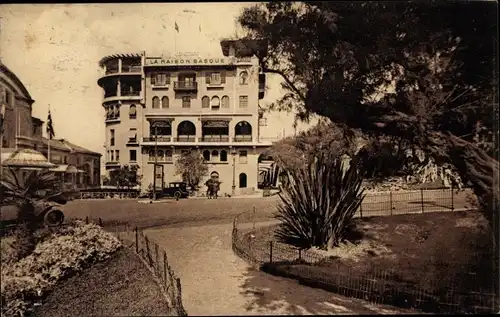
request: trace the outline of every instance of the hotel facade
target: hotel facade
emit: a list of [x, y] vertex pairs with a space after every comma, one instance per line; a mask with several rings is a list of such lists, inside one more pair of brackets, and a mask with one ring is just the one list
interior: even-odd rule
[[222, 41], [221, 45], [223, 54], [217, 57], [198, 56], [193, 53], [173, 56], [149, 56], [145, 53], [112, 55], [102, 58], [99, 64], [105, 70], [98, 82], [105, 92], [101, 105], [105, 108], [106, 142], [105, 164], [107, 177], [113, 178], [113, 171], [124, 165], [137, 165], [142, 176], [141, 189], [156, 183], [157, 188], [167, 187], [170, 182], [182, 181], [182, 177], [176, 174], [175, 161], [186, 152], [195, 151], [203, 157], [209, 173], [200, 181], [201, 189], [208, 178], [218, 178], [221, 183], [219, 194], [245, 195], [257, 191], [263, 155], [271, 144], [269, 140], [264, 141], [260, 136], [261, 123], [265, 120], [259, 106], [259, 99], [264, 97], [265, 75], [259, 72], [258, 58], [252, 54], [241, 53], [238, 41]]

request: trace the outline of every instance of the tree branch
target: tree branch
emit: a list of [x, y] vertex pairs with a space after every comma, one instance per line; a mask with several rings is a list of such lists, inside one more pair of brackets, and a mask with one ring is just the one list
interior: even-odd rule
[[263, 67], [263, 71], [266, 73], [272, 73], [280, 75], [294, 92], [305, 102], [306, 100], [305, 96], [300, 92], [300, 91], [286, 75], [283, 71], [269, 68], [267, 67]]

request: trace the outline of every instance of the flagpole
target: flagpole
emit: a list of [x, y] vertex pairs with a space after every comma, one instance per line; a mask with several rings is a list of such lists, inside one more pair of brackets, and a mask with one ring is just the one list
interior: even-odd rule
[[[49, 130], [48, 140], [47, 149], [47, 157], [49, 164], [51, 161], [50, 149], [52, 134]], [[52, 120], [50, 113], [50, 104], [49, 107], [49, 111], [48, 109], [50, 121], [53, 121]], [[52, 125], [52, 123], [50, 122], [48, 122], [46, 123]]]

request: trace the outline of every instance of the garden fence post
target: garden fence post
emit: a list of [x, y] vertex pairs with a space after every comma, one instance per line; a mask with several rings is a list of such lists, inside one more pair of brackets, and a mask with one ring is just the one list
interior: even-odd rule
[[420, 191], [421, 195], [420, 194], [421, 198], [421, 210], [423, 214], [424, 212], [424, 205], [423, 194], [423, 190], [421, 187]]
[[158, 245], [155, 241], [154, 243], [155, 253], [155, 270], [157, 274], [160, 274], [159, 261], [159, 256]]
[[89, 224], [89, 220], [88, 215], [85, 220], [86, 224]]
[[270, 243], [270, 263], [272, 263], [273, 259], [273, 242], [272, 240], [268, 243]]
[[453, 185], [451, 185], [451, 210], [454, 211], [454, 194]]
[[139, 242], [138, 227], [136, 226], [134, 230], [135, 232], [135, 239], [136, 253], [139, 253]]
[[252, 218], [253, 228], [253, 233], [255, 233], [255, 214], [256, 210], [254, 206], [253, 209], [253, 214]]
[[393, 198], [392, 191], [389, 192], [390, 196], [390, 213], [391, 217], [393, 213], [392, 209], [393, 211]]
[[99, 216], [99, 226], [102, 227], [103, 227], [102, 217], [101, 219]]
[[302, 249], [298, 249], [298, 252], [299, 258], [297, 259], [302, 260]]
[[163, 252], [163, 260], [164, 258], [163, 265], [164, 263], [163, 268], [164, 279], [165, 287], [167, 287], [167, 256], [165, 249]]

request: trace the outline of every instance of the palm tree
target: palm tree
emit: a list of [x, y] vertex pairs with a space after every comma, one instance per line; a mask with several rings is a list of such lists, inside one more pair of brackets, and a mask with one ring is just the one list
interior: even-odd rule
[[57, 180], [54, 173], [44, 170], [40, 171], [34, 170], [30, 171], [24, 180], [18, 178], [14, 170], [8, 169], [9, 173], [4, 174], [0, 182], [0, 189], [4, 203], [15, 205], [17, 206], [17, 222], [20, 226], [18, 228], [14, 245], [16, 252], [16, 258], [20, 259], [30, 254], [34, 250], [36, 243], [35, 232], [44, 223], [44, 214], [40, 213], [42, 212], [46, 203], [53, 202], [60, 204], [66, 204], [66, 199], [62, 192], [54, 193], [57, 187]]

